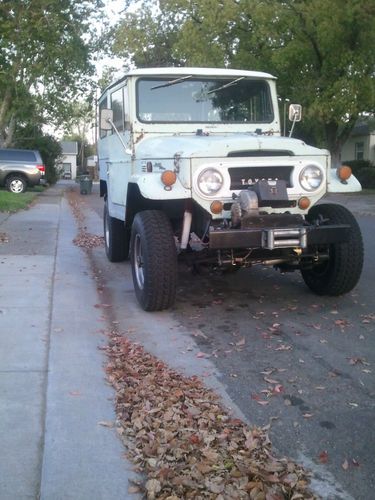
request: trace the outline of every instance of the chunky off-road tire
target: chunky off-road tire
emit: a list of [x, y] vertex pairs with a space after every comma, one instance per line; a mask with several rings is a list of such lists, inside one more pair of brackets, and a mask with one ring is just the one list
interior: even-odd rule
[[123, 221], [112, 217], [109, 215], [107, 199], [105, 201], [104, 205], [103, 222], [104, 230], [105, 250], [107, 257], [110, 262], [119, 262], [128, 259], [129, 253], [130, 234], [126, 229]]
[[9, 176], [6, 180], [6, 189], [9, 191], [13, 193], [18, 194], [25, 192], [27, 187], [27, 183], [25, 179], [22, 175], [18, 175], [14, 174]]
[[350, 292], [357, 284], [361, 275], [363, 264], [363, 242], [360, 229], [356, 220], [350, 211], [341, 205], [331, 204], [321, 204], [313, 207], [309, 212], [307, 219], [311, 222], [320, 218], [327, 220], [326, 224], [344, 224], [350, 226], [350, 234], [348, 242], [337, 243], [329, 245], [329, 259], [323, 263], [318, 265], [311, 269], [301, 270], [302, 276], [307, 286], [314, 292], [319, 295], [337, 296]]
[[136, 296], [142, 308], [146, 311], [156, 311], [169, 308], [174, 303], [176, 291], [177, 271], [177, 255], [174, 237], [171, 225], [167, 217], [163, 212], [155, 210], [141, 211], [135, 216], [132, 227], [130, 249], [133, 282]]

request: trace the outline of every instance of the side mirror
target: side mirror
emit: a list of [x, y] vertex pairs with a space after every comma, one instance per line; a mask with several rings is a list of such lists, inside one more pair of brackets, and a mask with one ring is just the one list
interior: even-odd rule
[[302, 117], [302, 106], [298, 104], [290, 104], [289, 109], [289, 120], [293, 122], [297, 122], [301, 121]]
[[113, 121], [113, 110], [104, 108], [100, 110], [100, 129], [103, 130], [111, 130], [112, 126], [111, 122]]

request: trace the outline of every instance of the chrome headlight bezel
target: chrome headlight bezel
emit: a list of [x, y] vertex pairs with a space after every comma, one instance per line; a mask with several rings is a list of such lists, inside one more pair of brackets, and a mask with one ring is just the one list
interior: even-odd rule
[[210, 167], [203, 170], [199, 175], [197, 179], [197, 186], [200, 192], [205, 196], [213, 196], [217, 195], [222, 188], [224, 184], [224, 178], [221, 172], [214, 168]]
[[307, 192], [311, 192], [319, 190], [322, 186], [325, 178], [323, 169], [319, 165], [315, 164], [307, 164], [301, 171], [299, 175], [299, 182], [302, 188]]

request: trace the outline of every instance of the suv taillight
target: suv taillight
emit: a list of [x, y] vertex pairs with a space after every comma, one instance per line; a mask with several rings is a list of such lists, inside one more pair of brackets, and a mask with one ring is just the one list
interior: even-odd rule
[[45, 175], [45, 166], [43, 165], [37, 165], [38, 170], [40, 171], [42, 175]]

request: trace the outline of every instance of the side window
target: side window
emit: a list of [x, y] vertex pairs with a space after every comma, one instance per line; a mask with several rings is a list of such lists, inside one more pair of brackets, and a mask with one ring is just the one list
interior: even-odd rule
[[126, 85], [123, 89], [124, 107], [124, 113], [125, 129], [128, 130], [130, 129], [130, 123], [128, 97], [128, 88]]
[[[107, 98], [104, 98], [99, 104], [99, 124], [100, 122], [101, 113], [102, 109], [107, 109]], [[99, 133], [100, 138], [103, 138], [107, 136], [108, 132], [109, 131], [101, 129], [100, 128]]]
[[20, 150], [2, 149], [4, 150], [0, 150], [0, 160], [7, 161], [13, 161], [36, 162], [35, 152], [31, 151], [25, 150]]
[[119, 132], [124, 131], [124, 111], [123, 92], [123, 88], [117, 90], [111, 94], [111, 108], [113, 111], [113, 122]]

